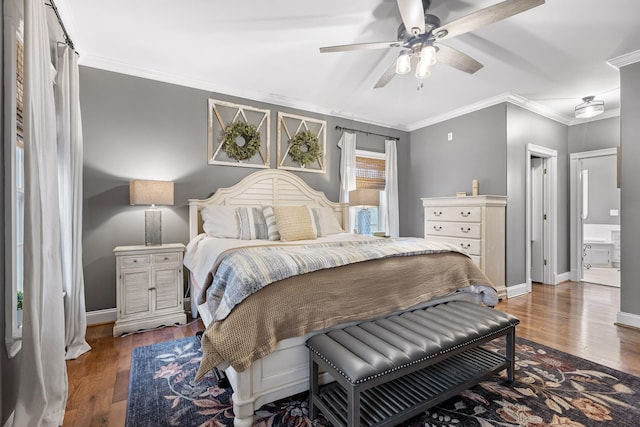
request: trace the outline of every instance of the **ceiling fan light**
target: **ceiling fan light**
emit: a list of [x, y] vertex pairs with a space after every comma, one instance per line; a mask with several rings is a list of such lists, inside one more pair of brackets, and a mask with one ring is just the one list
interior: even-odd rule
[[401, 51], [397, 59], [396, 66], [396, 74], [408, 74], [411, 70], [411, 58], [408, 51]]
[[604, 101], [598, 100], [594, 100], [594, 96], [590, 96], [582, 98], [583, 102], [575, 107], [575, 118], [589, 118], [594, 117], [604, 112]]
[[421, 60], [418, 64], [416, 68], [416, 71], [415, 76], [420, 79], [429, 77], [431, 73], [430, 72], [430, 66], [425, 62]]
[[423, 47], [420, 54], [420, 60], [426, 62], [428, 67], [429, 66], [434, 65], [436, 62], [436, 50], [432, 45], [428, 45], [424, 47]]

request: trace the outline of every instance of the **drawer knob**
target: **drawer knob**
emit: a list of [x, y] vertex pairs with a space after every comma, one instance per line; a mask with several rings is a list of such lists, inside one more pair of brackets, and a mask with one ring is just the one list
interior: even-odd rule
[[139, 261], [136, 259], [134, 259], [133, 262], [136, 263]]
[[166, 255], [164, 258], [165, 261], [169, 259]]
[[441, 216], [442, 214], [442, 212], [440, 211], [434, 211], [433, 214], [435, 216]]
[[462, 243], [459, 245], [464, 249], [469, 249], [471, 245], [472, 244], [468, 244]]
[[442, 230], [442, 226], [435, 226], [434, 224], [433, 229], [437, 231], [438, 231]]
[[470, 232], [471, 228], [469, 228], [469, 227], [465, 229], [464, 227], [461, 227], [461, 231], [464, 233], [466, 233]]
[[466, 212], [462, 211], [464, 212], [460, 212], [461, 216], [466, 217], [470, 216], [471, 212]]

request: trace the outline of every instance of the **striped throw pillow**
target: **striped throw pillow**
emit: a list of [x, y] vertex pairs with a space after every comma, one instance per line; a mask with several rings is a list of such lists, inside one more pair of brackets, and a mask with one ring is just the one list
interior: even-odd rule
[[240, 239], [247, 240], [264, 239], [268, 239], [268, 230], [264, 215], [263, 216], [262, 208], [254, 207], [240, 207], [235, 209], [240, 229]]
[[268, 207], [263, 207], [262, 211], [265, 221], [267, 228], [267, 234], [268, 240], [273, 241], [280, 240], [280, 235], [274, 212], [272, 206], [266, 206]]

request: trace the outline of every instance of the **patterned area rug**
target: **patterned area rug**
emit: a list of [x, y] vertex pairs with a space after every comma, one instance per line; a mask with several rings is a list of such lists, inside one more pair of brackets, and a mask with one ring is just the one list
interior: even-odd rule
[[[640, 378], [632, 376], [526, 340], [517, 338], [516, 382], [509, 387], [497, 376], [441, 404], [403, 424], [410, 427], [489, 426], [572, 427], [591, 426], [640, 426]], [[126, 427], [190, 426], [207, 427], [233, 425], [233, 413], [230, 401], [232, 390], [218, 387], [215, 377], [211, 374], [196, 384], [193, 380], [202, 354], [197, 339], [193, 337], [133, 349]], [[307, 395], [303, 394], [266, 405], [256, 412], [254, 426], [330, 426], [324, 418], [313, 420], [308, 419]], [[500, 344], [487, 347], [502, 352]]]

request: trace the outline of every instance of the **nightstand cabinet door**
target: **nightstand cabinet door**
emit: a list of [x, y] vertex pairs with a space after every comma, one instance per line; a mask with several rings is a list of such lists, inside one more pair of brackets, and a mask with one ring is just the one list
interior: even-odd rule
[[121, 246], [113, 249], [116, 257], [117, 301], [117, 318], [114, 328], [114, 336], [118, 336], [123, 333], [169, 325], [186, 323], [186, 317], [183, 306], [183, 268], [182, 268], [184, 245], [180, 244], [167, 244], [156, 246]]

